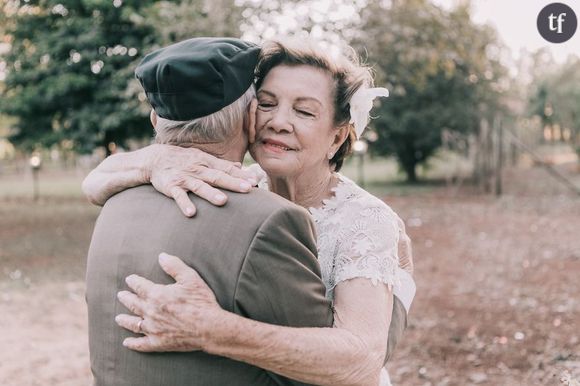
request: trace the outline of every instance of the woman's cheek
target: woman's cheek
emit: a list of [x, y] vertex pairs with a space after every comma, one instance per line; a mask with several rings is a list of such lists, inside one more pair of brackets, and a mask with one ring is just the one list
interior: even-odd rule
[[266, 113], [259, 110], [257, 110], [256, 113], [256, 132], [260, 132], [263, 128], [265, 126], [266, 118]]

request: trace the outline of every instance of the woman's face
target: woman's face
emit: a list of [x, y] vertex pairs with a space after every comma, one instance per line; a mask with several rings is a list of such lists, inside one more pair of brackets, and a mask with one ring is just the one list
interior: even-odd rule
[[332, 151], [336, 151], [342, 142], [339, 138], [339, 130], [335, 129], [333, 123], [334, 110], [333, 101], [333, 81], [330, 75], [319, 69], [306, 65], [293, 66], [281, 65], [270, 70], [258, 91], [258, 107], [256, 121], [256, 142], [249, 148], [253, 157], [269, 175], [286, 177], [299, 175], [314, 168], [328, 168], [328, 154]]

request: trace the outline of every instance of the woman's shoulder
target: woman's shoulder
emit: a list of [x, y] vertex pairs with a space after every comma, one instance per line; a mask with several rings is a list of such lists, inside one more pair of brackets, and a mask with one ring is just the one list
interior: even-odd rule
[[396, 220], [400, 218], [393, 209], [384, 201], [362, 188], [353, 181], [347, 177], [339, 174], [340, 181], [335, 190], [336, 197], [343, 209], [348, 211], [356, 217], [373, 215], [380, 219], [391, 219]]
[[331, 236], [326, 242], [336, 250], [333, 284], [353, 278], [369, 278], [374, 284], [381, 282], [390, 286], [398, 284], [397, 268], [399, 260], [398, 248], [402, 229], [402, 225], [399, 217], [386, 203], [360, 187], [345, 176], [340, 175], [340, 182], [337, 186], [335, 192], [336, 206], [333, 213], [325, 223], [335, 236]]

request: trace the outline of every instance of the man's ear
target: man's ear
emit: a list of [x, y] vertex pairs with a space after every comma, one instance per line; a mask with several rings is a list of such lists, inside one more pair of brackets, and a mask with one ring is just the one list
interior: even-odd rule
[[247, 117], [248, 117], [246, 130], [248, 135], [248, 142], [251, 144], [255, 142], [256, 138], [256, 126], [255, 128], [256, 122], [257, 101], [254, 97], [249, 106], [248, 111]]
[[150, 120], [154, 128], [156, 127], [157, 123], [157, 115], [154, 109], [151, 109], [150, 116]]

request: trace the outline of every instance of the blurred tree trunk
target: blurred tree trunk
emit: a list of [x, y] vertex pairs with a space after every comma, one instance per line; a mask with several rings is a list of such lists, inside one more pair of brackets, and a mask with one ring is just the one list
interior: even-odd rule
[[[505, 90], [509, 74], [499, 59], [499, 54], [503, 48], [492, 29], [472, 23], [469, 6], [460, 6], [449, 11], [443, 9], [426, 0], [401, 0], [389, 2], [378, 0], [369, 0], [361, 15], [361, 25], [351, 44], [373, 64], [377, 74], [375, 83], [390, 90], [390, 98], [377, 102], [377, 109], [373, 112], [378, 118], [372, 121], [379, 139], [371, 144], [371, 150], [381, 155], [396, 155], [401, 167], [410, 182], [417, 180], [416, 167], [425, 163], [442, 146], [442, 135], [445, 130], [455, 133], [477, 133], [479, 120], [492, 115], [497, 111], [504, 109], [502, 94]], [[499, 52], [494, 59], [489, 57], [489, 51]]]

